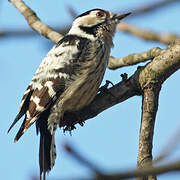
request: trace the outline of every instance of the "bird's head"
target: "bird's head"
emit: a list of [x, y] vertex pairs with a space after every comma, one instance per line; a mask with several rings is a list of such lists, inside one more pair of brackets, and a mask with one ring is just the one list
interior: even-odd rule
[[76, 34], [80, 35], [84, 37], [91, 38], [89, 37], [93, 38], [106, 36], [110, 36], [112, 39], [112, 37], [114, 34], [116, 26], [120, 21], [122, 19], [132, 13], [118, 14], [114, 14], [108, 11], [101, 9], [92, 9], [80, 15], [75, 19], [69, 32], [69, 34]]

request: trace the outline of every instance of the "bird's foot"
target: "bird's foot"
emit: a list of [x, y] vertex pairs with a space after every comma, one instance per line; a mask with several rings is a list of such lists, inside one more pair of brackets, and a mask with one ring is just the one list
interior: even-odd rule
[[115, 95], [110, 92], [108, 88], [109, 84], [111, 84], [113, 88], [114, 85], [111, 81], [107, 80], [106, 79], [106, 84], [100, 87], [98, 91], [98, 92], [102, 93], [106, 93], [111, 95], [112, 97], [116, 98]]
[[69, 131], [70, 135], [72, 135], [72, 131], [76, 129], [75, 124], [78, 123], [82, 126], [83, 126], [85, 122], [81, 120], [79, 120], [79, 112], [65, 112], [64, 115], [63, 119], [66, 119], [65, 124], [63, 130], [64, 133], [68, 131]]
[[72, 134], [72, 132], [75, 128], [76, 130], [76, 128], [74, 124], [74, 120], [76, 119], [76, 113], [72, 112], [65, 112], [63, 118], [63, 120], [66, 119], [64, 122], [65, 124], [63, 130], [64, 133], [68, 131], [70, 134], [71, 136]]
[[122, 73], [124, 74], [121, 74], [122, 81], [127, 81], [128, 77], [128, 74], [126, 73]]

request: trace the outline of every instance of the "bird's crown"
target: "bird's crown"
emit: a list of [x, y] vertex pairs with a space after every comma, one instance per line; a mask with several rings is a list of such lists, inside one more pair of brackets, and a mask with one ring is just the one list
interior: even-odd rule
[[70, 29], [69, 34], [77, 34], [81, 35], [86, 34], [86, 36], [90, 35], [97, 36], [99, 30], [102, 32], [111, 32], [111, 29], [113, 29], [112, 35], [114, 32], [115, 27], [119, 22], [121, 22], [119, 21], [131, 13], [121, 14], [115, 14], [111, 12], [101, 9], [92, 9], [82, 14], [75, 18], [75, 19], [73, 22], [71, 30]]

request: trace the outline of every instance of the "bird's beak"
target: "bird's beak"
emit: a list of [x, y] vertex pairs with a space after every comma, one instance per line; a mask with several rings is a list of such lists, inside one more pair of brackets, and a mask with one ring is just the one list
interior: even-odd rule
[[119, 21], [124, 18], [131, 14], [131, 12], [127, 13], [121, 14], [115, 14], [113, 18], [113, 19], [117, 19], [115, 20]]

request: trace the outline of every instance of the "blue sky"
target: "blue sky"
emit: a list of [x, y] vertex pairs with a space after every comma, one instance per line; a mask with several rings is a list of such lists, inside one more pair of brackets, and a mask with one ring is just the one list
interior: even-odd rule
[[[7, 130], [12, 122], [17, 113], [22, 96], [34, 73], [38, 67], [42, 59], [48, 51], [47, 45], [52, 46], [51, 42], [38, 34], [32, 37], [20, 38], [12, 37], [0, 39], [0, 71], [1, 83], [0, 104], [1, 114], [0, 137], [1, 141], [0, 156], [1, 161], [0, 165], [1, 179], [5, 179], [10, 180], [15, 178], [19, 180], [29, 179], [30, 175], [39, 175], [38, 159], [39, 138], [36, 134], [34, 125], [25, 133], [18, 143], [14, 143], [13, 139], [21, 123], [20, 121], [8, 135]], [[141, 112], [141, 97], [134, 97], [124, 102], [113, 107], [100, 114], [96, 117], [86, 122], [84, 128], [77, 125], [77, 129], [73, 132], [71, 137], [68, 133], [64, 135], [62, 130], [58, 129], [56, 133], [56, 142], [58, 149], [56, 163], [49, 175], [49, 179], [56, 177], [71, 179], [70, 178], [88, 177], [92, 175], [90, 171], [76, 162], [63, 150], [62, 146], [64, 142], [68, 142], [74, 145], [78, 150], [92, 161], [100, 166], [105, 172], [113, 172], [127, 170], [135, 167], [138, 150], [138, 141]], [[102, 8], [107, 9], [113, 12], [118, 12], [133, 9], [144, 4], [146, 1], [140, 0], [114, 1], [111, 3], [107, 0], [92, 1], [72, 0], [67, 1], [63, 0], [46, 1], [40, 0], [27, 1], [29, 6], [35, 11], [42, 21], [53, 27], [62, 26], [66, 24], [70, 24], [72, 20], [66, 9], [69, 4], [80, 13], [93, 8]], [[174, 132], [180, 126], [179, 117], [179, 97], [180, 87], [178, 79], [180, 78], [180, 73], [179, 71], [174, 74], [164, 83], [161, 91], [155, 128], [153, 154], [155, 157], [159, 153], [163, 146]], [[172, 32], [180, 34], [178, 17], [180, 17], [179, 2], [172, 5], [149, 14], [127, 20], [129, 22], [137, 26], [159, 32]], [[114, 40], [115, 46], [112, 50], [111, 55], [118, 57], [122, 57], [132, 53], [136, 53], [148, 50], [153, 47], [157, 47], [165, 48], [165, 45], [158, 43], [145, 41], [121, 32], [117, 32]], [[0, 4], [0, 30], [13, 29], [30, 29], [23, 17], [8, 1], [2, 0]], [[107, 70], [104, 80], [108, 79], [115, 83], [121, 81], [120, 74], [125, 72], [129, 75], [133, 74], [138, 66], [132, 66], [113, 71]], [[180, 159], [180, 146], [175, 151], [165, 162], [169, 162], [175, 160]], [[170, 175], [160, 175], [159, 180], [179, 179], [180, 174]], [[157, 0], [150, 0], [145, 3], [154, 2]]]

